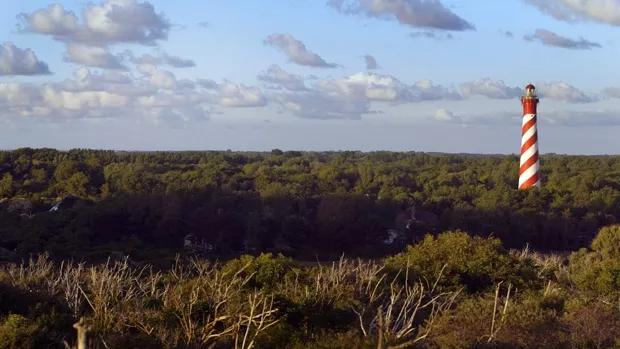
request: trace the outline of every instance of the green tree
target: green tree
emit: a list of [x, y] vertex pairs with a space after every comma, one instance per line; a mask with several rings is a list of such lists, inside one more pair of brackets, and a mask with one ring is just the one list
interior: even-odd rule
[[14, 187], [13, 178], [11, 174], [7, 173], [0, 180], [0, 197], [7, 197], [12, 195], [13, 193]]
[[572, 281], [581, 289], [610, 296], [620, 297], [620, 225], [615, 225], [602, 228], [596, 237], [592, 242], [590, 249], [582, 249], [574, 253], [570, 257], [570, 273]]

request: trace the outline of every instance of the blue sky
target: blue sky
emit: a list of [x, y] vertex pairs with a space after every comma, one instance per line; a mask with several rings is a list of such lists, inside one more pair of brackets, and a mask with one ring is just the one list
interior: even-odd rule
[[[241, 150], [297, 149], [302, 150], [394, 150], [494, 153], [516, 153], [519, 149], [521, 108], [518, 97], [524, 84], [535, 82], [540, 94], [540, 148], [543, 153], [619, 154], [620, 146], [620, 71], [617, 60], [620, 55], [620, 0], [493, 0], [359, 0], [167, 1], [118, 0], [76, 1], [8, 0], [0, 13], [0, 149], [11, 149], [25, 146], [67, 148], [81, 147], [138, 150], [228, 149]], [[371, 56], [379, 67], [367, 66], [365, 56]]]

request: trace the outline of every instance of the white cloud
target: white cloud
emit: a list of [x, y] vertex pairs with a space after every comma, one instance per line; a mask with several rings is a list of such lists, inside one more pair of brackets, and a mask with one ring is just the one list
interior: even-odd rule
[[443, 122], [455, 123], [459, 123], [463, 121], [462, 120], [460, 116], [455, 115], [452, 111], [443, 108], [437, 110], [434, 116], [435, 120]]
[[289, 58], [291, 62], [301, 65], [316, 67], [330, 68], [334, 68], [338, 66], [337, 64], [327, 62], [319, 55], [307, 49], [304, 43], [296, 39], [292, 36], [288, 34], [272, 34], [265, 39], [265, 44], [278, 48]]
[[524, 1], [536, 7], [542, 12], [552, 16], [557, 19], [567, 21], [586, 20], [600, 22], [616, 26], [620, 26], [620, 2], [616, 0], [527, 0]]
[[51, 86], [47, 86], [42, 89], [42, 94], [45, 105], [49, 107], [58, 109], [77, 110], [87, 109], [108, 108], [126, 107], [129, 101], [128, 97], [105, 91], [83, 91], [75, 92], [62, 90]]
[[412, 90], [414, 97], [414, 101], [420, 101], [439, 100], [443, 99], [450, 100], [456, 100], [461, 99], [461, 96], [455, 91], [449, 88], [440, 85], [436, 85], [430, 80], [420, 80], [415, 83]]
[[257, 107], [266, 105], [267, 101], [261, 90], [255, 87], [251, 87], [240, 84], [233, 83], [229, 81], [225, 81], [217, 85], [218, 94], [217, 95], [217, 100], [220, 105], [227, 107]]
[[258, 107], [265, 106], [268, 101], [261, 89], [232, 82], [225, 80], [221, 83], [208, 79], [199, 79], [197, 82], [200, 87], [208, 92], [208, 97], [211, 102], [226, 107]]
[[559, 47], [561, 48], [574, 49], [589, 50], [593, 48], [599, 48], [602, 46], [595, 42], [589, 41], [583, 38], [581, 38], [578, 40], [567, 38], [545, 29], [537, 29], [534, 34], [524, 36], [524, 39], [528, 41], [533, 41], [537, 40], [547, 46]]
[[175, 75], [169, 71], [161, 70], [155, 70], [150, 76], [150, 81], [152, 85], [158, 88], [163, 89], [175, 89], [177, 85], [177, 81]]
[[329, 5], [344, 13], [361, 14], [370, 17], [389, 19], [395, 19], [401, 24], [413, 27], [432, 28], [446, 30], [453, 30], [457, 31], [470, 30], [475, 29], [472, 24], [457, 15], [446, 7], [438, 0], [328, 0]]
[[284, 88], [293, 91], [297, 91], [306, 90], [306, 88], [303, 77], [301, 76], [289, 73], [277, 65], [271, 65], [266, 71], [259, 74], [257, 78], [261, 81], [265, 82], [271, 85], [270, 87], [277, 88]]
[[326, 94], [338, 96], [345, 96], [370, 100], [378, 101], [399, 102], [411, 100], [414, 98], [411, 88], [392, 76], [388, 75], [381, 75], [369, 73], [358, 73], [340, 79], [324, 80], [318, 81], [315, 85], [315, 89]]
[[30, 49], [21, 49], [10, 42], [6, 42], [0, 46], [0, 76], [5, 75], [33, 75], [50, 74], [50, 72], [47, 64], [39, 60], [34, 52]]
[[126, 69], [121, 62], [120, 58], [110, 53], [106, 48], [97, 46], [90, 46], [73, 43], [69, 43], [67, 46], [67, 50], [65, 59], [70, 62], [87, 66], [109, 69]]
[[184, 79], [179, 80], [170, 72], [153, 67], [137, 77], [126, 71], [108, 70], [94, 72], [82, 66], [74, 72], [74, 77], [61, 82], [41, 84], [15, 83], [0, 83], [0, 114], [4, 120], [14, 117], [36, 117], [57, 120], [100, 118], [136, 118], [163, 125], [177, 127], [183, 123], [207, 120], [210, 112], [213, 108], [259, 107], [267, 104], [267, 99], [259, 88], [227, 81], [219, 83], [203, 80], [196, 81]]
[[594, 98], [589, 96], [582, 91], [575, 87], [564, 82], [551, 82], [549, 83], [538, 83], [536, 87], [540, 96], [544, 98], [549, 98], [562, 101], [576, 103], [586, 103], [595, 101]]
[[61, 37], [72, 35], [78, 31], [80, 26], [78, 18], [73, 12], [65, 10], [63, 6], [59, 4], [52, 4], [45, 9], [41, 9], [36, 11], [31, 14], [27, 14], [23, 13], [18, 16], [24, 29], [29, 31]]
[[97, 45], [119, 43], [136, 43], [148, 45], [154, 45], [157, 40], [166, 39], [170, 28], [168, 21], [160, 14], [156, 13], [154, 7], [148, 2], [140, 2], [136, 0], [109, 0], [96, 4], [90, 4], [82, 11], [82, 22], [77, 17], [72, 11], [65, 10], [62, 5], [56, 4], [29, 14], [22, 13], [19, 16], [23, 30], [54, 36], [56, 39], [69, 42], [80, 42], [92, 45]]
[[360, 119], [363, 114], [377, 113], [371, 107], [371, 103], [375, 102], [380, 103], [400, 104], [442, 99], [459, 99], [460, 97], [457, 93], [447, 88], [436, 85], [428, 80], [421, 80], [409, 86], [392, 76], [362, 72], [337, 79], [329, 79], [316, 81], [311, 88], [305, 91], [295, 93], [289, 92], [276, 94], [274, 98], [284, 109], [300, 117], [322, 119]]
[[506, 86], [503, 80], [495, 80], [488, 78], [478, 80], [461, 84], [459, 88], [461, 95], [466, 98], [476, 95], [479, 95], [494, 99], [504, 99], [515, 98], [521, 95], [522, 91], [520, 88]]
[[0, 108], [5, 109], [27, 108], [38, 103], [42, 98], [38, 87], [29, 84], [13, 83], [0, 83]]

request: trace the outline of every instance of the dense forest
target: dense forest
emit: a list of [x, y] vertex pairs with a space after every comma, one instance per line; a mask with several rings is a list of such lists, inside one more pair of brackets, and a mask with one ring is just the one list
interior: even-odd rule
[[344, 254], [348, 256], [377, 257], [402, 250], [407, 245], [420, 240], [425, 234], [458, 229], [475, 235], [498, 237], [507, 248], [529, 247], [541, 251], [565, 251], [587, 246], [599, 228], [617, 222], [620, 217], [620, 156], [542, 156], [542, 190], [517, 191], [518, 158], [513, 155], [485, 155], [373, 152], [300, 152], [275, 150], [265, 153], [241, 152], [127, 152], [84, 150], [23, 149], [0, 152], [0, 255], [18, 256], [46, 252], [53, 258], [73, 258], [77, 260], [99, 260], [111, 255], [128, 256], [136, 261], [170, 259], [185, 246], [194, 252], [220, 259], [233, 257], [244, 253], [279, 252], [297, 259], [314, 260], [334, 259]]

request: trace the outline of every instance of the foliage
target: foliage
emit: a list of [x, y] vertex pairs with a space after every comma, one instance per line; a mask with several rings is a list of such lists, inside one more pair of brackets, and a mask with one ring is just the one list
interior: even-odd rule
[[249, 255], [241, 256], [228, 262], [222, 267], [225, 272], [239, 275], [243, 277], [249, 277], [249, 281], [248, 286], [272, 290], [289, 274], [293, 273], [294, 264], [292, 259], [285, 257], [281, 254], [274, 256], [270, 253], [262, 253], [256, 257]]
[[443, 274], [443, 283], [447, 286], [466, 286], [469, 291], [479, 291], [491, 287], [499, 282], [509, 282], [517, 286], [530, 286], [537, 281], [537, 269], [530, 260], [516, 258], [508, 253], [502, 246], [501, 242], [495, 238], [472, 237], [464, 232], [456, 231], [442, 234], [436, 237], [427, 235], [421, 243], [407, 247], [406, 251], [386, 259], [386, 266], [393, 271], [404, 270], [408, 271], [408, 277], [414, 279], [432, 280], [435, 275]]
[[[178, 258], [165, 268], [157, 269], [123, 260], [91, 265], [53, 262], [43, 255], [20, 264], [0, 265], [0, 348], [55, 348], [76, 340], [70, 324], [85, 316], [95, 347], [124, 348], [272, 348], [316, 348], [327, 349], [350, 348], [615, 348], [620, 342], [620, 313], [618, 300], [607, 299], [595, 289], [582, 290], [571, 283], [572, 275], [564, 279], [553, 273], [544, 272], [556, 259], [527, 252], [510, 253], [494, 238], [470, 237], [461, 232], [448, 232], [425, 240], [400, 254], [382, 261], [351, 260], [344, 258], [329, 264], [302, 265], [286, 257], [267, 254], [240, 257], [221, 264], [198, 258]], [[616, 235], [603, 229], [593, 246], [602, 251], [598, 243]], [[406, 270], [397, 271], [399, 264], [409, 268], [411, 277], [403, 278]], [[534, 284], [528, 281], [530, 267], [538, 279]], [[518, 265], [527, 261], [528, 274]], [[485, 263], [495, 265], [497, 272], [485, 267]]]
[[0, 348], [5, 349], [11, 349], [34, 348], [36, 335], [39, 330], [36, 325], [31, 323], [28, 319], [16, 314], [9, 314], [0, 325]]
[[582, 249], [572, 254], [570, 258], [571, 277], [577, 286], [583, 289], [610, 296], [620, 299], [620, 225], [615, 225], [602, 228], [591, 244], [591, 249]]
[[[393, 253], [431, 233], [450, 230], [461, 230], [476, 235], [497, 237], [508, 248], [530, 247], [542, 251], [575, 250], [588, 244], [599, 228], [620, 221], [620, 158], [616, 156], [575, 156], [543, 155], [543, 190], [517, 191], [518, 158], [514, 156], [371, 152], [221, 152], [122, 152], [76, 149], [68, 151], [24, 148], [0, 153], [0, 246], [24, 255], [48, 250], [54, 257], [95, 260], [110, 253], [129, 254], [134, 258], [160, 257], [167, 250], [168, 258], [175, 256], [187, 233], [216, 247], [208, 253], [212, 257], [225, 259], [245, 253], [272, 252], [308, 260], [337, 258], [342, 254], [374, 258]], [[67, 196], [79, 198], [79, 204], [66, 206], [52, 214], [47, 210]], [[26, 201], [33, 209], [8, 209]]]

